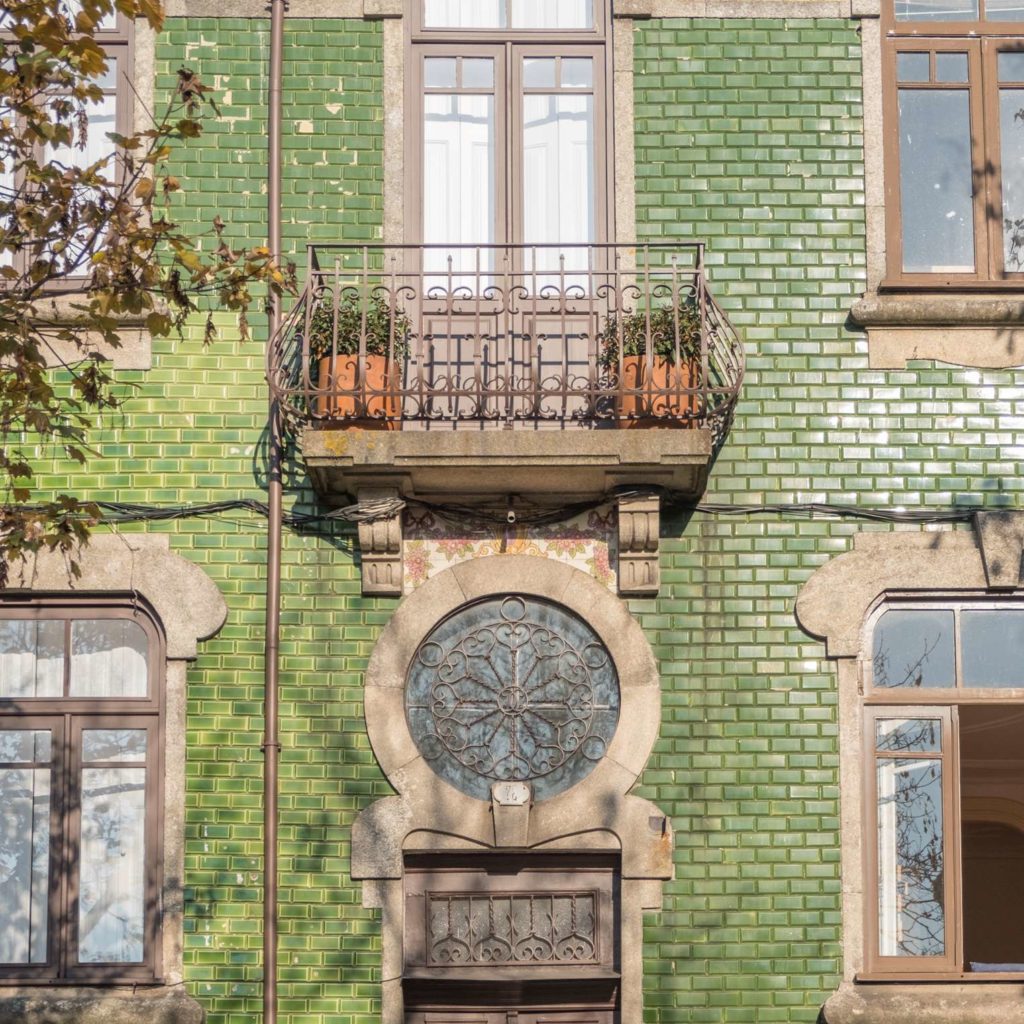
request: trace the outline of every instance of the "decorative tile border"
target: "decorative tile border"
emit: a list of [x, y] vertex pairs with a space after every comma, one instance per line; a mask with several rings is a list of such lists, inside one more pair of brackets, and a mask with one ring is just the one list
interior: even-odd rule
[[408, 594], [432, 577], [458, 563], [492, 555], [529, 555], [554, 559], [583, 571], [615, 593], [617, 585], [616, 509], [611, 505], [605, 505], [557, 524], [538, 526], [512, 525], [474, 531], [464, 525], [454, 527], [428, 511], [407, 510], [404, 537], [404, 591]]

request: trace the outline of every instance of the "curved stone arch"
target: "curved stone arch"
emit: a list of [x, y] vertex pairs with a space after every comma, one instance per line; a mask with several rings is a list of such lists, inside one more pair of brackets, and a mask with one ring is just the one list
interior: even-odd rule
[[73, 986], [38, 989], [0, 999], [0, 1018], [7, 1014], [26, 1019], [50, 1019], [55, 1011], [67, 1024], [101, 1018], [135, 1024], [201, 1024], [205, 1010], [185, 992], [183, 972], [186, 674], [187, 662], [197, 657], [197, 642], [215, 635], [227, 619], [227, 606], [216, 584], [198, 567], [170, 550], [168, 537], [160, 535], [95, 535], [75, 557], [79, 573], [74, 574], [65, 555], [43, 550], [13, 567], [6, 595], [33, 598], [72, 596], [146, 602], [163, 634], [165, 645], [163, 730], [164, 772], [162, 783], [162, 984], [138, 988], [132, 985], [85, 989]]
[[[361, 812], [352, 828], [351, 877], [364, 881], [364, 904], [382, 908], [383, 962], [382, 1022], [396, 1024], [403, 1020], [401, 983], [404, 916], [402, 891], [405, 853], [514, 850], [526, 856], [540, 851], [621, 852], [622, 1020], [639, 1020], [642, 1013], [642, 912], [660, 908], [662, 880], [672, 878], [672, 834], [668, 818], [650, 801], [630, 795], [651, 754], [659, 730], [661, 710], [660, 676], [653, 651], [625, 603], [588, 575], [565, 564], [539, 557], [499, 555], [461, 563], [441, 572], [404, 599], [377, 641], [365, 675], [365, 716], [371, 747], [397, 795], [376, 801]], [[406, 720], [404, 697], [408, 669], [421, 642], [446, 616], [476, 601], [511, 594], [540, 598], [560, 605], [584, 619], [608, 650], [618, 672], [621, 702], [618, 725], [603, 758], [586, 777], [561, 793], [523, 808], [506, 808], [466, 795], [439, 777], [420, 754]]]

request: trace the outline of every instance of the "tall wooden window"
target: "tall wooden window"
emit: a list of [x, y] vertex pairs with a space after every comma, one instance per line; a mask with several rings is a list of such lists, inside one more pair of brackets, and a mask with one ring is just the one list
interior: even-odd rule
[[487, 289], [498, 269], [496, 252], [511, 243], [528, 247], [517, 267], [543, 277], [586, 270], [592, 257], [587, 247], [610, 240], [608, 103], [605, 98], [609, 76], [605, 4], [590, 0], [422, 0], [412, 25], [408, 107], [413, 113], [410, 137], [408, 193], [413, 200], [412, 239], [429, 247], [424, 256], [425, 270], [462, 275], [456, 282], [474, 291]]
[[162, 641], [153, 620], [141, 608], [115, 604], [7, 603], [0, 606], [0, 908], [0, 977], [22, 980], [152, 980], [157, 974], [159, 866], [159, 781], [161, 770]]
[[888, 285], [992, 286], [1005, 282], [1018, 287], [1024, 274], [1024, 82], [1024, 5], [1018, 0], [886, 0], [884, 25], [886, 149]]
[[914, 601], [891, 601], [875, 615], [870, 627], [871, 659], [867, 674], [865, 731], [868, 807], [865, 854], [867, 970], [898, 976], [1024, 974], [1024, 899], [1018, 881], [1024, 868], [1024, 602]]

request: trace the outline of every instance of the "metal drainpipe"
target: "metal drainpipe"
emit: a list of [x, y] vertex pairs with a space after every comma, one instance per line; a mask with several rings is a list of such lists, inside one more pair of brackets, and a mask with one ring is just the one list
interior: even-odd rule
[[[268, 421], [268, 516], [264, 715], [264, 909], [263, 934], [263, 1024], [276, 1024], [277, 1014], [278, 836], [278, 767], [280, 752], [278, 717], [278, 690], [282, 525], [282, 425], [279, 401], [271, 394]], [[281, 228], [281, 109], [282, 58], [285, 0], [271, 0], [271, 20], [268, 114], [268, 238], [271, 255], [280, 263], [282, 253]], [[281, 325], [280, 300], [271, 293], [269, 300], [269, 343], [276, 337]]]

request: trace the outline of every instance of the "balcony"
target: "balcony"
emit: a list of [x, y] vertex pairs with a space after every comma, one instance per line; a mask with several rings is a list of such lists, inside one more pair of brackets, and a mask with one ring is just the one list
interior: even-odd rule
[[491, 500], [511, 495], [538, 502], [595, 499], [621, 486], [659, 486], [694, 496], [702, 492], [714, 451], [728, 432], [745, 369], [739, 337], [707, 288], [700, 242], [644, 245], [479, 246], [309, 245], [306, 289], [268, 350], [268, 379], [289, 426], [300, 435], [303, 457], [317, 491], [330, 502], [381, 487], [419, 499]]

